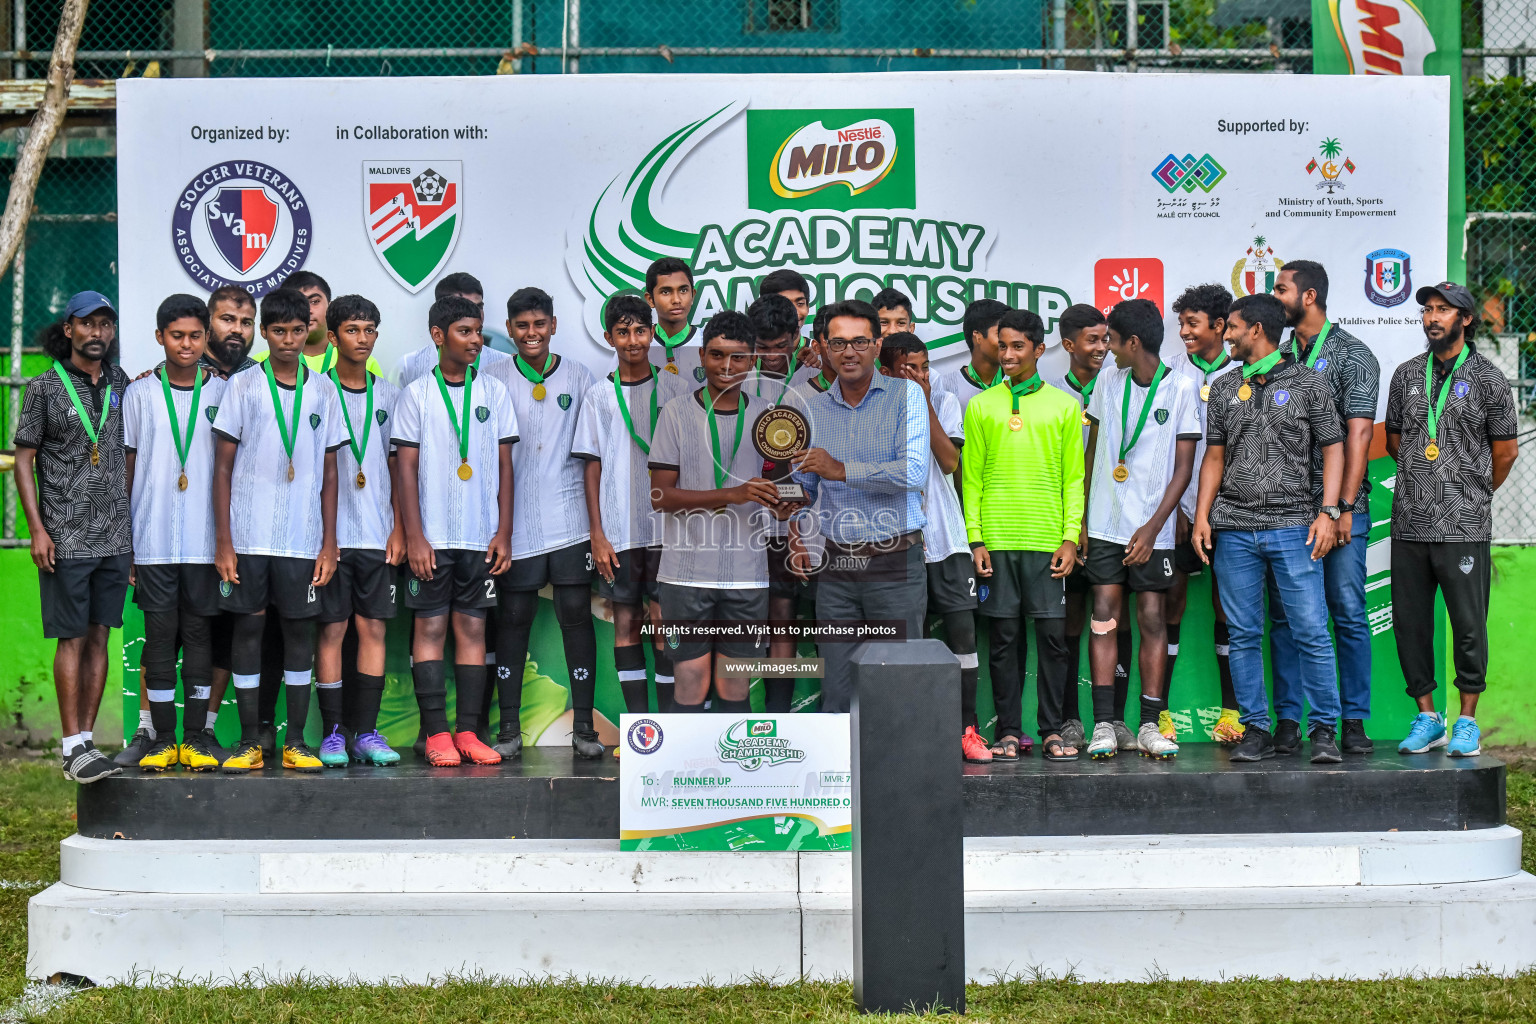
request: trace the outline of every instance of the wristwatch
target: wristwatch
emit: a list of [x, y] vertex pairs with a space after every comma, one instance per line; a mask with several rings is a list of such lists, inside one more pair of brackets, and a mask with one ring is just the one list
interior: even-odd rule
[[1320, 507], [1320, 512], [1327, 515], [1331, 520], [1336, 521], [1341, 518], [1341, 509], [1337, 506], [1329, 505]]

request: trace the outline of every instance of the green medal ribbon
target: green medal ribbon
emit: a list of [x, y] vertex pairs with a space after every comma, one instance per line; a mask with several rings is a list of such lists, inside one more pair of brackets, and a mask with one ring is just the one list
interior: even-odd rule
[[[109, 382], [102, 398], [99, 421], [93, 426], [68, 373], [60, 362], [55, 359], [54, 364], [55, 372], [63, 384], [70, 400], [91, 442], [91, 461], [93, 466], [99, 464], [99, 432], [104, 429], [110, 409], [111, 386]], [[102, 373], [108, 372], [103, 366]]]
[[[530, 364], [525, 361], [520, 353], [513, 356], [514, 364], [522, 376], [532, 384], [536, 386], [541, 385], [545, 382], [545, 374], [534, 370]], [[546, 366], [549, 366], [549, 359], [546, 355]]]
[[1305, 365], [1309, 368], [1314, 368], [1320, 354], [1323, 344], [1331, 330], [1332, 325], [1331, 321], [1325, 321], [1325, 323], [1314, 341], [1308, 354], [1305, 359]]
[[1096, 376], [1084, 384], [1078, 380], [1073, 372], [1069, 370], [1066, 375], [1066, 380], [1080, 395], [1084, 408], [1088, 405], [1094, 388], [1099, 378]]
[[337, 388], [344, 424], [348, 432], [349, 444], [361, 471], [370, 435], [374, 414], [374, 386], [373, 375], [365, 370], [366, 392], [366, 408], [362, 440], [360, 444], [357, 440], [338, 375], [334, 369], [329, 372], [329, 376]]
[[262, 362], [284, 450], [289, 462], [288, 477], [290, 482], [294, 479], [293, 456], [298, 430], [304, 382], [309, 371], [301, 359], [296, 371], [295, 396], [292, 409], [291, 426], [284, 423], [278, 386], [271, 365], [270, 358]]
[[1192, 364], [1202, 371], [1207, 380], [1211, 374], [1226, 365], [1232, 359], [1227, 353], [1222, 352], [1218, 359], [1208, 362], [1198, 355], [1191, 353], [1187, 355]]
[[471, 374], [466, 372], [464, 383], [464, 392], [462, 418], [456, 414], [450, 394], [439, 364], [433, 371], [442, 399], [447, 410], [451, 425], [459, 441], [459, 452], [461, 459], [461, 467], [468, 464], [469, 427], [471, 416]]
[[[623, 387], [617, 369], [612, 376], [617, 404], [627, 430], [633, 441], [648, 456], [651, 449], [650, 443], [642, 438], [636, 430], [623, 393]], [[649, 405], [649, 421], [648, 432], [653, 434], [657, 417], [659, 382], [657, 367], [650, 365], [651, 375], [647, 379], [653, 382]]]
[[654, 329], [654, 334], [658, 341], [663, 345], [666, 361], [670, 365], [675, 365], [675, 351], [683, 347], [691, 332], [691, 326], [685, 325], [676, 335], [668, 335], [658, 321]]
[[[780, 391], [778, 397], [771, 402], [772, 406], [777, 407], [782, 401], [787, 393], [789, 382], [789, 377], [780, 378]], [[755, 385], [756, 397], [762, 398], [761, 386], [764, 376], [759, 361], [758, 372], [758, 376]]]
[[747, 402], [744, 395], [738, 395], [739, 400], [735, 436], [729, 463], [723, 462], [714, 401], [711, 397], [708, 403], [708, 415], [714, 464], [714, 476], [716, 489], [722, 489], [729, 474], [729, 466], [733, 464], [740, 445], [743, 431]]
[[162, 365], [161, 376], [163, 394], [166, 405], [175, 448], [179, 460], [180, 470], [179, 489], [185, 489], [185, 467], [197, 421], [201, 389], [204, 377], [201, 366], [196, 367], [195, 382], [192, 390], [191, 405], [185, 435], [183, 435], [176, 415], [172, 387], [169, 382], [167, 369]]
[[1039, 390], [1043, 385], [1043, 381], [1038, 371], [1033, 376], [1017, 384], [1010, 384], [1010, 390], [1012, 397], [1012, 413], [1016, 415], [1019, 411], [1019, 401], [1021, 397], [1025, 397]]
[[830, 387], [831, 381], [825, 375], [825, 371], [823, 368], [811, 382], [812, 386], [819, 392], [824, 392]]
[[977, 388], [983, 390], [1003, 382], [1004, 376], [1000, 366], [990, 384], [982, 382], [969, 363], [961, 367], [961, 375]]
[[322, 374], [328, 373], [335, 365], [338, 357], [336, 347], [327, 343], [327, 348], [323, 355], [320, 370]]
[[[1428, 432], [1431, 444], [1436, 442], [1438, 426], [1456, 373], [1468, 357], [1470, 349], [1464, 345], [1440, 389], [1437, 399], [1428, 407], [1427, 414]], [[1426, 380], [1425, 389], [1426, 401], [1432, 392], [1432, 380], [1434, 359], [1433, 352], [1426, 355]]]
[[1127, 454], [1133, 449], [1139, 439], [1153, 405], [1160, 381], [1169, 371], [1166, 365], [1159, 363], [1149, 387], [1147, 396], [1141, 409], [1134, 433], [1127, 437], [1129, 405], [1133, 384], [1133, 372], [1127, 373], [1122, 405], [1121, 416], [1122, 436], [1120, 444], [1118, 461], [1122, 466], [1125, 462]]
[[1255, 363], [1243, 367], [1241, 372], [1244, 379], [1263, 374], [1274, 368], [1282, 360], [1282, 353], [1279, 349]]

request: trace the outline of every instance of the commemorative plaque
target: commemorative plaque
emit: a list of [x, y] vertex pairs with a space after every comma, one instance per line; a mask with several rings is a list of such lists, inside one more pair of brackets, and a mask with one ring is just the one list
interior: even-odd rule
[[810, 426], [806, 417], [795, 408], [780, 405], [769, 409], [759, 416], [753, 427], [753, 440], [756, 450], [763, 458], [763, 476], [775, 484], [780, 499], [786, 501], [806, 501], [806, 495], [802, 485], [792, 480], [793, 466], [790, 461], [791, 456], [808, 448], [810, 441]]

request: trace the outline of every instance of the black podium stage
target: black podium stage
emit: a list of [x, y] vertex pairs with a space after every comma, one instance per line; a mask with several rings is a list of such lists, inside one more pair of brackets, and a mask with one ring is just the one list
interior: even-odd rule
[[[1504, 823], [1504, 766], [1495, 758], [1450, 759], [1439, 753], [1407, 757], [1384, 751], [1336, 765], [1313, 765], [1298, 756], [1252, 764], [1231, 764], [1225, 751], [1212, 744], [1187, 745], [1176, 761], [1161, 763], [1126, 753], [1106, 762], [1049, 763], [1030, 756], [1015, 763], [963, 766], [966, 836], [1083, 835], [1462, 830], [1494, 827]], [[247, 776], [136, 772], [78, 788], [78, 831], [84, 837], [137, 839], [411, 839], [616, 838], [619, 830], [618, 762], [581, 762], [567, 750], [531, 748], [510, 765], [433, 770], [408, 754], [395, 768], [352, 768], [308, 776], [273, 768]]]

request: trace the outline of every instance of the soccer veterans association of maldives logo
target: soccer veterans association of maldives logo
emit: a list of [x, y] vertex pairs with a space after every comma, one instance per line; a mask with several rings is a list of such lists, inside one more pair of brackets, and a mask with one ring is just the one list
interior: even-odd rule
[[178, 198], [171, 225], [176, 256], [187, 274], [206, 291], [237, 284], [259, 297], [280, 287], [287, 277], [302, 267], [313, 245], [311, 213], [302, 191], [285, 173], [258, 161], [228, 160], [212, 166], [192, 178]]
[[444, 267], [453, 252], [460, 230], [463, 182], [462, 161], [444, 160], [429, 162], [364, 162], [363, 167], [364, 218], [370, 245], [387, 273], [414, 295]]
[[1285, 262], [1275, 257], [1273, 248], [1262, 235], [1254, 238], [1245, 255], [1237, 260], [1233, 267], [1231, 279], [1232, 291], [1238, 296], [1272, 293], [1279, 272], [1283, 267]]
[[652, 719], [640, 719], [632, 724], [627, 733], [627, 740], [632, 750], [641, 755], [646, 755], [656, 752], [662, 744], [664, 736], [661, 726]]
[[1365, 294], [1370, 301], [1381, 306], [1396, 306], [1406, 301], [1412, 289], [1409, 254], [1401, 250], [1389, 248], [1374, 250], [1366, 256], [1365, 277]]

